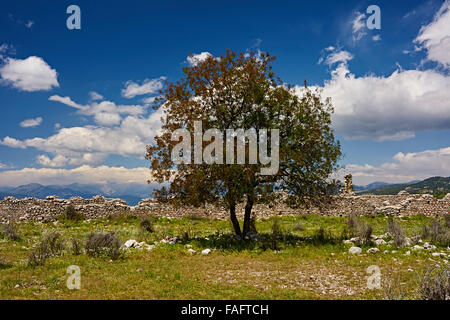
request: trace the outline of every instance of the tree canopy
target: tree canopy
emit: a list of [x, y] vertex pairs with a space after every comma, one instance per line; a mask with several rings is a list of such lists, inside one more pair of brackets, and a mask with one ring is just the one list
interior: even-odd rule
[[[270, 203], [276, 200], [280, 190], [285, 190], [283, 199], [292, 206], [314, 203], [333, 193], [335, 184], [329, 180], [330, 175], [337, 167], [337, 162], [341, 154], [339, 142], [335, 140], [331, 124], [331, 114], [333, 110], [330, 99], [322, 99], [320, 90], [310, 90], [305, 83], [301, 96], [294, 94], [292, 87], [282, 82], [272, 71], [272, 64], [275, 58], [267, 53], [245, 53], [236, 54], [228, 50], [224, 56], [216, 57], [210, 56], [205, 60], [183, 68], [183, 77], [175, 83], [168, 83], [155, 103], [155, 109], [162, 108], [164, 113], [161, 133], [155, 137], [155, 144], [147, 146], [146, 159], [151, 161], [152, 177], [149, 182], [169, 182], [168, 186], [155, 191], [155, 196], [161, 200], [198, 206], [208, 202], [227, 206], [236, 234], [244, 236], [250, 231], [251, 212], [255, 203], [261, 202]], [[238, 159], [232, 164], [226, 159], [228, 152], [239, 157], [238, 138], [232, 138], [235, 143], [223, 145], [223, 154], [214, 149], [215, 163], [195, 162], [196, 152], [179, 151], [184, 156], [194, 161], [174, 162], [171, 155], [175, 147], [180, 143], [180, 139], [173, 139], [173, 133], [178, 129], [186, 129], [195, 141], [195, 126], [201, 120], [202, 132], [214, 128], [222, 132], [225, 141], [227, 130], [243, 129], [247, 132], [255, 132], [258, 145], [267, 146], [267, 155], [272, 154], [274, 162], [274, 151], [278, 151], [278, 164], [271, 174], [260, 174], [274, 164], [265, 161], [260, 149], [257, 163], [250, 161], [253, 156], [249, 138], [244, 140], [245, 163], [237, 165]], [[244, 224], [241, 230], [236, 214], [236, 206], [245, 201]], [[202, 146], [205, 151], [217, 138], [203, 136]], [[266, 139], [261, 134], [265, 129], [272, 134]], [[272, 139], [276, 133], [280, 135], [278, 140]]]

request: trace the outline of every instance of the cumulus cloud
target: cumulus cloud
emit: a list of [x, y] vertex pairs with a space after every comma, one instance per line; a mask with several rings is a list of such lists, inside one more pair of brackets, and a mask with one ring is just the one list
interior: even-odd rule
[[[147, 117], [135, 116], [131, 115], [122, 120], [120, 126], [108, 127], [98, 127], [92, 126], [80, 127], [62, 128], [55, 134], [47, 138], [36, 137], [31, 139], [19, 140], [9, 137], [0, 140], [0, 144], [14, 148], [32, 148], [56, 155], [64, 156], [67, 160], [65, 164], [70, 165], [93, 164], [98, 164], [105, 160], [108, 155], [118, 155], [135, 158], [143, 159], [146, 151], [146, 146], [153, 143], [154, 136], [159, 133], [162, 124], [161, 119], [163, 112], [161, 109], [154, 112]], [[38, 162], [42, 165], [50, 165], [55, 159], [41, 157]], [[58, 157], [58, 163], [61, 163], [62, 157]]]
[[[416, 131], [450, 129], [450, 78], [434, 70], [419, 71], [415, 70], [397, 70], [388, 76], [381, 76], [369, 75], [358, 77], [351, 73], [346, 63], [341, 63], [331, 72], [331, 79], [325, 82], [323, 88], [323, 97], [331, 97], [335, 112], [333, 116], [333, 124], [337, 132], [341, 134], [347, 139], [371, 139], [379, 141], [392, 140], [401, 140], [414, 137]], [[302, 95], [303, 88], [298, 86], [294, 89], [297, 94]]]
[[429, 150], [413, 153], [404, 153], [400, 152], [395, 155], [391, 162], [384, 163], [379, 166], [350, 164], [339, 172], [339, 177], [343, 177], [346, 173], [351, 173], [354, 179], [354, 183], [361, 185], [365, 185], [374, 182], [381, 182], [394, 183], [409, 182], [415, 180], [421, 180], [435, 176], [450, 176], [450, 147], [434, 150]]
[[50, 90], [54, 87], [59, 87], [56, 70], [51, 68], [42, 58], [35, 56], [31, 56], [24, 60], [11, 58], [9, 57], [5, 59], [4, 63], [0, 68], [1, 83], [8, 85], [20, 90], [29, 92], [36, 91], [46, 91]]
[[116, 125], [120, 124], [121, 120], [122, 119], [120, 115], [132, 115], [136, 116], [141, 115], [145, 113], [145, 107], [138, 105], [117, 105], [113, 102], [109, 101], [93, 102], [87, 105], [82, 105], [75, 102], [69, 97], [63, 97], [56, 95], [54, 95], [49, 98], [49, 100], [59, 102], [74, 108], [78, 109], [77, 113], [84, 115], [93, 116], [96, 123], [103, 126], [109, 126]]
[[8, 136], [7, 136], [2, 140], [0, 140], [0, 145], [4, 145], [13, 148], [17, 148], [24, 149], [26, 148], [26, 144], [21, 141], [14, 138], [12, 138]]
[[346, 63], [354, 58], [354, 56], [350, 53], [348, 51], [335, 49], [334, 47], [329, 47], [324, 51], [332, 51], [325, 58], [323, 57], [320, 58], [319, 63], [320, 64], [323, 62], [329, 66], [331, 67], [333, 65], [337, 63]]
[[192, 66], [194, 66], [212, 56], [209, 52], [202, 52], [199, 54], [190, 54], [187, 58], [187, 62]]
[[37, 162], [41, 165], [47, 167], [61, 167], [65, 166], [68, 162], [68, 160], [65, 156], [59, 155], [57, 155], [52, 159], [45, 155], [39, 155], [37, 158]]
[[430, 24], [422, 27], [415, 41], [416, 44], [418, 44], [420, 49], [425, 49], [427, 52], [427, 59], [433, 61], [437, 62], [449, 70], [450, 66], [450, 1], [446, 0]]
[[151, 171], [147, 168], [143, 167], [130, 169], [122, 167], [116, 167], [100, 166], [96, 167], [84, 165], [73, 169], [39, 168], [26, 168], [19, 170], [10, 170], [0, 172], [0, 186], [16, 186], [30, 183], [53, 184], [65, 184], [76, 183], [85, 184], [130, 183], [146, 184], [146, 182], [151, 176]]
[[136, 96], [141, 95], [152, 94], [156, 93], [163, 88], [163, 82], [167, 77], [161, 77], [156, 79], [146, 79], [140, 84], [136, 82], [130, 80], [125, 83], [125, 87], [122, 91], [122, 96], [126, 98], [133, 98]]
[[34, 127], [39, 126], [42, 122], [43, 121], [42, 117], [36, 117], [38, 118], [31, 119], [27, 119], [21, 122], [20, 125], [21, 127], [25, 128], [30, 127]]

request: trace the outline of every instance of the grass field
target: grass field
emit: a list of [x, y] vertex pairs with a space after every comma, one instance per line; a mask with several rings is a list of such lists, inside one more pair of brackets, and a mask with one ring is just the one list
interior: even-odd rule
[[[229, 221], [188, 217], [181, 219], [158, 218], [153, 221], [153, 233], [141, 231], [139, 219], [131, 215], [117, 218], [85, 221], [66, 221], [43, 223], [30, 222], [17, 224], [21, 240], [8, 240], [4, 234], [0, 234], [0, 299], [381, 299], [385, 298], [385, 289], [367, 289], [367, 268], [373, 264], [380, 267], [382, 283], [393, 281], [406, 298], [417, 298], [416, 292], [418, 276], [426, 265], [446, 264], [446, 258], [432, 256], [432, 252], [449, 252], [445, 246], [438, 244], [435, 250], [413, 250], [409, 248], [396, 248], [390, 245], [379, 245], [379, 253], [367, 253], [368, 245], [362, 246], [363, 254], [353, 255], [347, 252], [352, 244], [343, 244], [342, 233], [346, 226], [347, 218], [310, 216], [286, 217], [279, 218], [279, 230], [275, 238], [273, 231], [274, 218], [256, 221], [256, 229], [267, 240], [253, 241], [238, 241], [233, 239]], [[126, 249], [118, 260], [112, 260], [106, 256], [75, 255], [71, 248], [71, 238], [86, 239], [91, 232], [114, 232], [122, 242], [132, 239], [149, 244], [159, 241], [152, 250], [142, 249]], [[62, 255], [49, 258], [43, 266], [33, 266], [28, 263], [30, 253], [43, 237], [53, 232], [60, 233], [66, 245]], [[431, 223], [431, 219], [423, 216], [414, 216], [396, 219], [408, 237], [419, 234], [424, 226]], [[81, 271], [81, 290], [69, 290], [66, 285], [67, 269], [71, 265], [79, 266]], [[374, 228], [374, 235], [386, 233], [387, 217], [380, 216], [375, 218], [362, 218]], [[175, 244], [159, 242], [170, 236], [177, 236], [181, 239]], [[208, 248], [213, 251], [208, 255], [202, 255], [201, 251]], [[188, 254], [190, 246], [199, 254]], [[319, 232], [320, 227], [325, 231], [325, 236]]]

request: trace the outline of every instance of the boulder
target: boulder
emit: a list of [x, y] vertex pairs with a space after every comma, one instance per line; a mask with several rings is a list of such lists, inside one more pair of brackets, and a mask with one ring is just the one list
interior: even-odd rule
[[349, 249], [349, 253], [354, 254], [360, 254], [362, 253], [362, 249], [359, 247], [352, 247]]
[[202, 250], [202, 255], [209, 255], [211, 253], [211, 249], [206, 249]]

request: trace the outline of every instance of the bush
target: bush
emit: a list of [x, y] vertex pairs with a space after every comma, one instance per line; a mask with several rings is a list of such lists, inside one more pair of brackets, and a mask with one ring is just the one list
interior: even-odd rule
[[400, 283], [399, 278], [395, 278], [395, 280], [389, 278], [384, 281], [383, 282], [382, 287], [384, 294], [384, 298], [387, 300], [406, 300], [407, 296], [405, 292], [402, 288]]
[[105, 255], [109, 257], [113, 260], [116, 260], [121, 257], [121, 252], [120, 248], [122, 244], [120, 240], [116, 236], [114, 233], [91, 233], [88, 237], [86, 244], [86, 251], [89, 256], [96, 256]]
[[13, 265], [7, 261], [4, 257], [0, 256], [0, 269], [4, 269], [9, 268]]
[[356, 243], [360, 245], [365, 244], [369, 244], [373, 241], [372, 240], [373, 227], [362, 220], [357, 218], [354, 214], [350, 214], [349, 217], [347, 224], [349, 229], [345, 229], [343, 234], [345, 234], [358, 237], [358, 243]]
[[44, 238], [30, 254], [28, 259], [28, 263], [33, 266], [40, 265], [44, 265], [46, 261], [49, 257], [61, 255], [64, 249], [64, 242], [60, 234], [54, 232], [44, 237]]
[[278, 240], [282, 235], [283, 233], [280, 224], [280, 220], [278, 217], [274, 217], [273, 220], [272, 228], [270, 236], [270, 248], [273, 250], [279, 250], [278, 241]]
[[450, 228], [450, 214], [445, 214], [444, 217], [445, 224], [447, 228]]
[[424, 300], [446, 300], [450, 299], [450, 267], [449, 265], [442, 267], [434, 267], [430, 266], [426, 267], [419, 277], [419, 289], [418, 289], [420, 298]]
[[66, 209], [64, 215], [67, 220], [76, 221], [81, 221], [85, 219], [85, 217], [83, 213], [77, 211], [73, 205], [71, 203]]
[[404, 232], [400, 226], [393, 218], [394, 217], [389, 217], [388, 221], [387, 230], [390, 236], [394, 241], [394, 245], [397, 247], [402, 247], [405, 242], [406, 238]]
[[146, 232], [151, 233], [154, 231], [153, 226], [153, 219], [150, 217], [146, 217], [142, 219], [141, 219], [140, 223], [140, 227], [141, 231], [142, 231]]
[[450, 245], [450, 230], [447, 229], [442, 225], [440, 223], [436, 218], [431, 224], [430, 226], [424, 226], [422, 230], [422, 238], [426, 239], [430, 239], [431, 242], [436, 243], [440, 243], [447, 246]]
[[304, 228], [302, 223], [300, 222], [298, 223], [297, 223], [294, 229], [297, 231], [304, 231]]
[[325, 243], [329, 242], [334, 239], [333, 238], [331, 232], [327, 229], [322, 228], [324, 227], [320, 227], [315, 233], [313, 236], [313, 238], [314, 242], [319, 243]]
[[83, 248], [82, 241], [80, 239], [76, 238], [72, 238], [71, 240], [71, 244], [72, 254], [75, 255], [80, 255], [82, 252]]
[[2, 224], [1, 233], [4, 234], [5, 238], [12, 241], [16, 241], [20, 240], [21, 237], [17, 227], [15, 223], [11, 222]]

